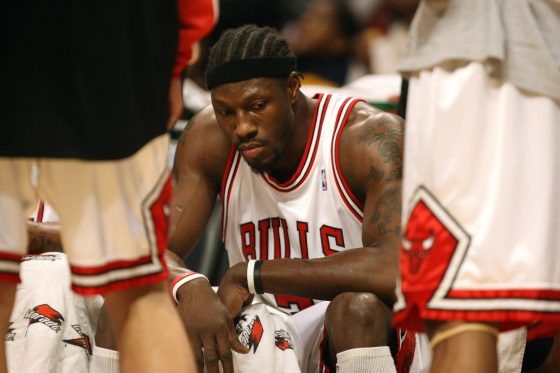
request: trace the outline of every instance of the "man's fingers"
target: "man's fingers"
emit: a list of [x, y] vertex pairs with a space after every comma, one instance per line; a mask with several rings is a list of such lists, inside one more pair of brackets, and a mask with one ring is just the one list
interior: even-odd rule
[[219, 358], [213, 338], [209, 338], [204, 340], [203, 339], [204, 353], [204, 363], [206, 367], [208, 373], [219, 373]]
[[204, 367], [204, 358], [202, 354], [200, 355], [195, 355], [195, 362], [196, 360], [197, 369], [199, 373], [203, 373]]
[[203, 373], [204, 363], [204, 357], [202, 347], [199, 341], [200, 340], [194, 340], [192, 339], [190, 340], [193, 353], [197, 365], [197, 369], [199, 373]]
[[216, 340], [216, 343], [218, 347], [218, 351], [219, 357], [222, 363], [223, 373], [233, 373], [234, 371], [231, 348], [229, 340], [228, 334], [229, 333], [225, 332], [220, 334]]

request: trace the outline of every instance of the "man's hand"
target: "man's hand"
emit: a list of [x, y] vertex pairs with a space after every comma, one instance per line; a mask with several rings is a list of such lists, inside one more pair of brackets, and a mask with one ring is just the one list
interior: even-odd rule
[[243, 262], [235, 265], [228, 270], [224, 276], [219, 286], [217, 293], [226, 308], [230, 318], [233, 319], [239, 315], [242, 308], [250, 304], [253, 299], [253, 295], [249, 293], [246, 283], [246, 279], [247, 263]]
[[205, 279], [196, 279], [180, 287], [177, 293], [178, 303], [178, 311], [186, 327], [199, 371], [202, 372], [205, 364], [209, 373], [219, 373], [219, 361], [221, 361], [224, 373], [233, 373], [232, 350], [241, 353], [246, 353], [250, 351], [238, 340], [233, 323], [224, 305]]

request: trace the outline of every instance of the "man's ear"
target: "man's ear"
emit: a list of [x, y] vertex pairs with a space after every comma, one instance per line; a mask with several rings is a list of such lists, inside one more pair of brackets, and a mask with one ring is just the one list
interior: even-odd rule
[[297, 72], [293, 71], [294, 72], [291, 72], [287, 80], [287, 86], [288, 94], [290, 98], [290, 102], [293, 104], [297, 101], [298, 93], [301, 86], [301, 80], [300, 76]]

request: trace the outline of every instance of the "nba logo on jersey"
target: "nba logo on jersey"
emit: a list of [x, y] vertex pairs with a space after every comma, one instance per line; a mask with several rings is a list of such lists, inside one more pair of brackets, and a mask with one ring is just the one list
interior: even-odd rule
[[325, 191], [327, 190], [327, 183], [326, 174], [324, 169], [321, 169], [321, 180], [322, 190]]

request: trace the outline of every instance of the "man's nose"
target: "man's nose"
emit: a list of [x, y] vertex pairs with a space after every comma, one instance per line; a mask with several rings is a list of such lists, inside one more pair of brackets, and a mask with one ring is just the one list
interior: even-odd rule
[[244, 113], [237, 114], [237, 118], [235, 130], [235, 135], [240, 138], [250, 138], [255, 136], [257, 131], [257, 127], [250, 119], [248, 114]]

